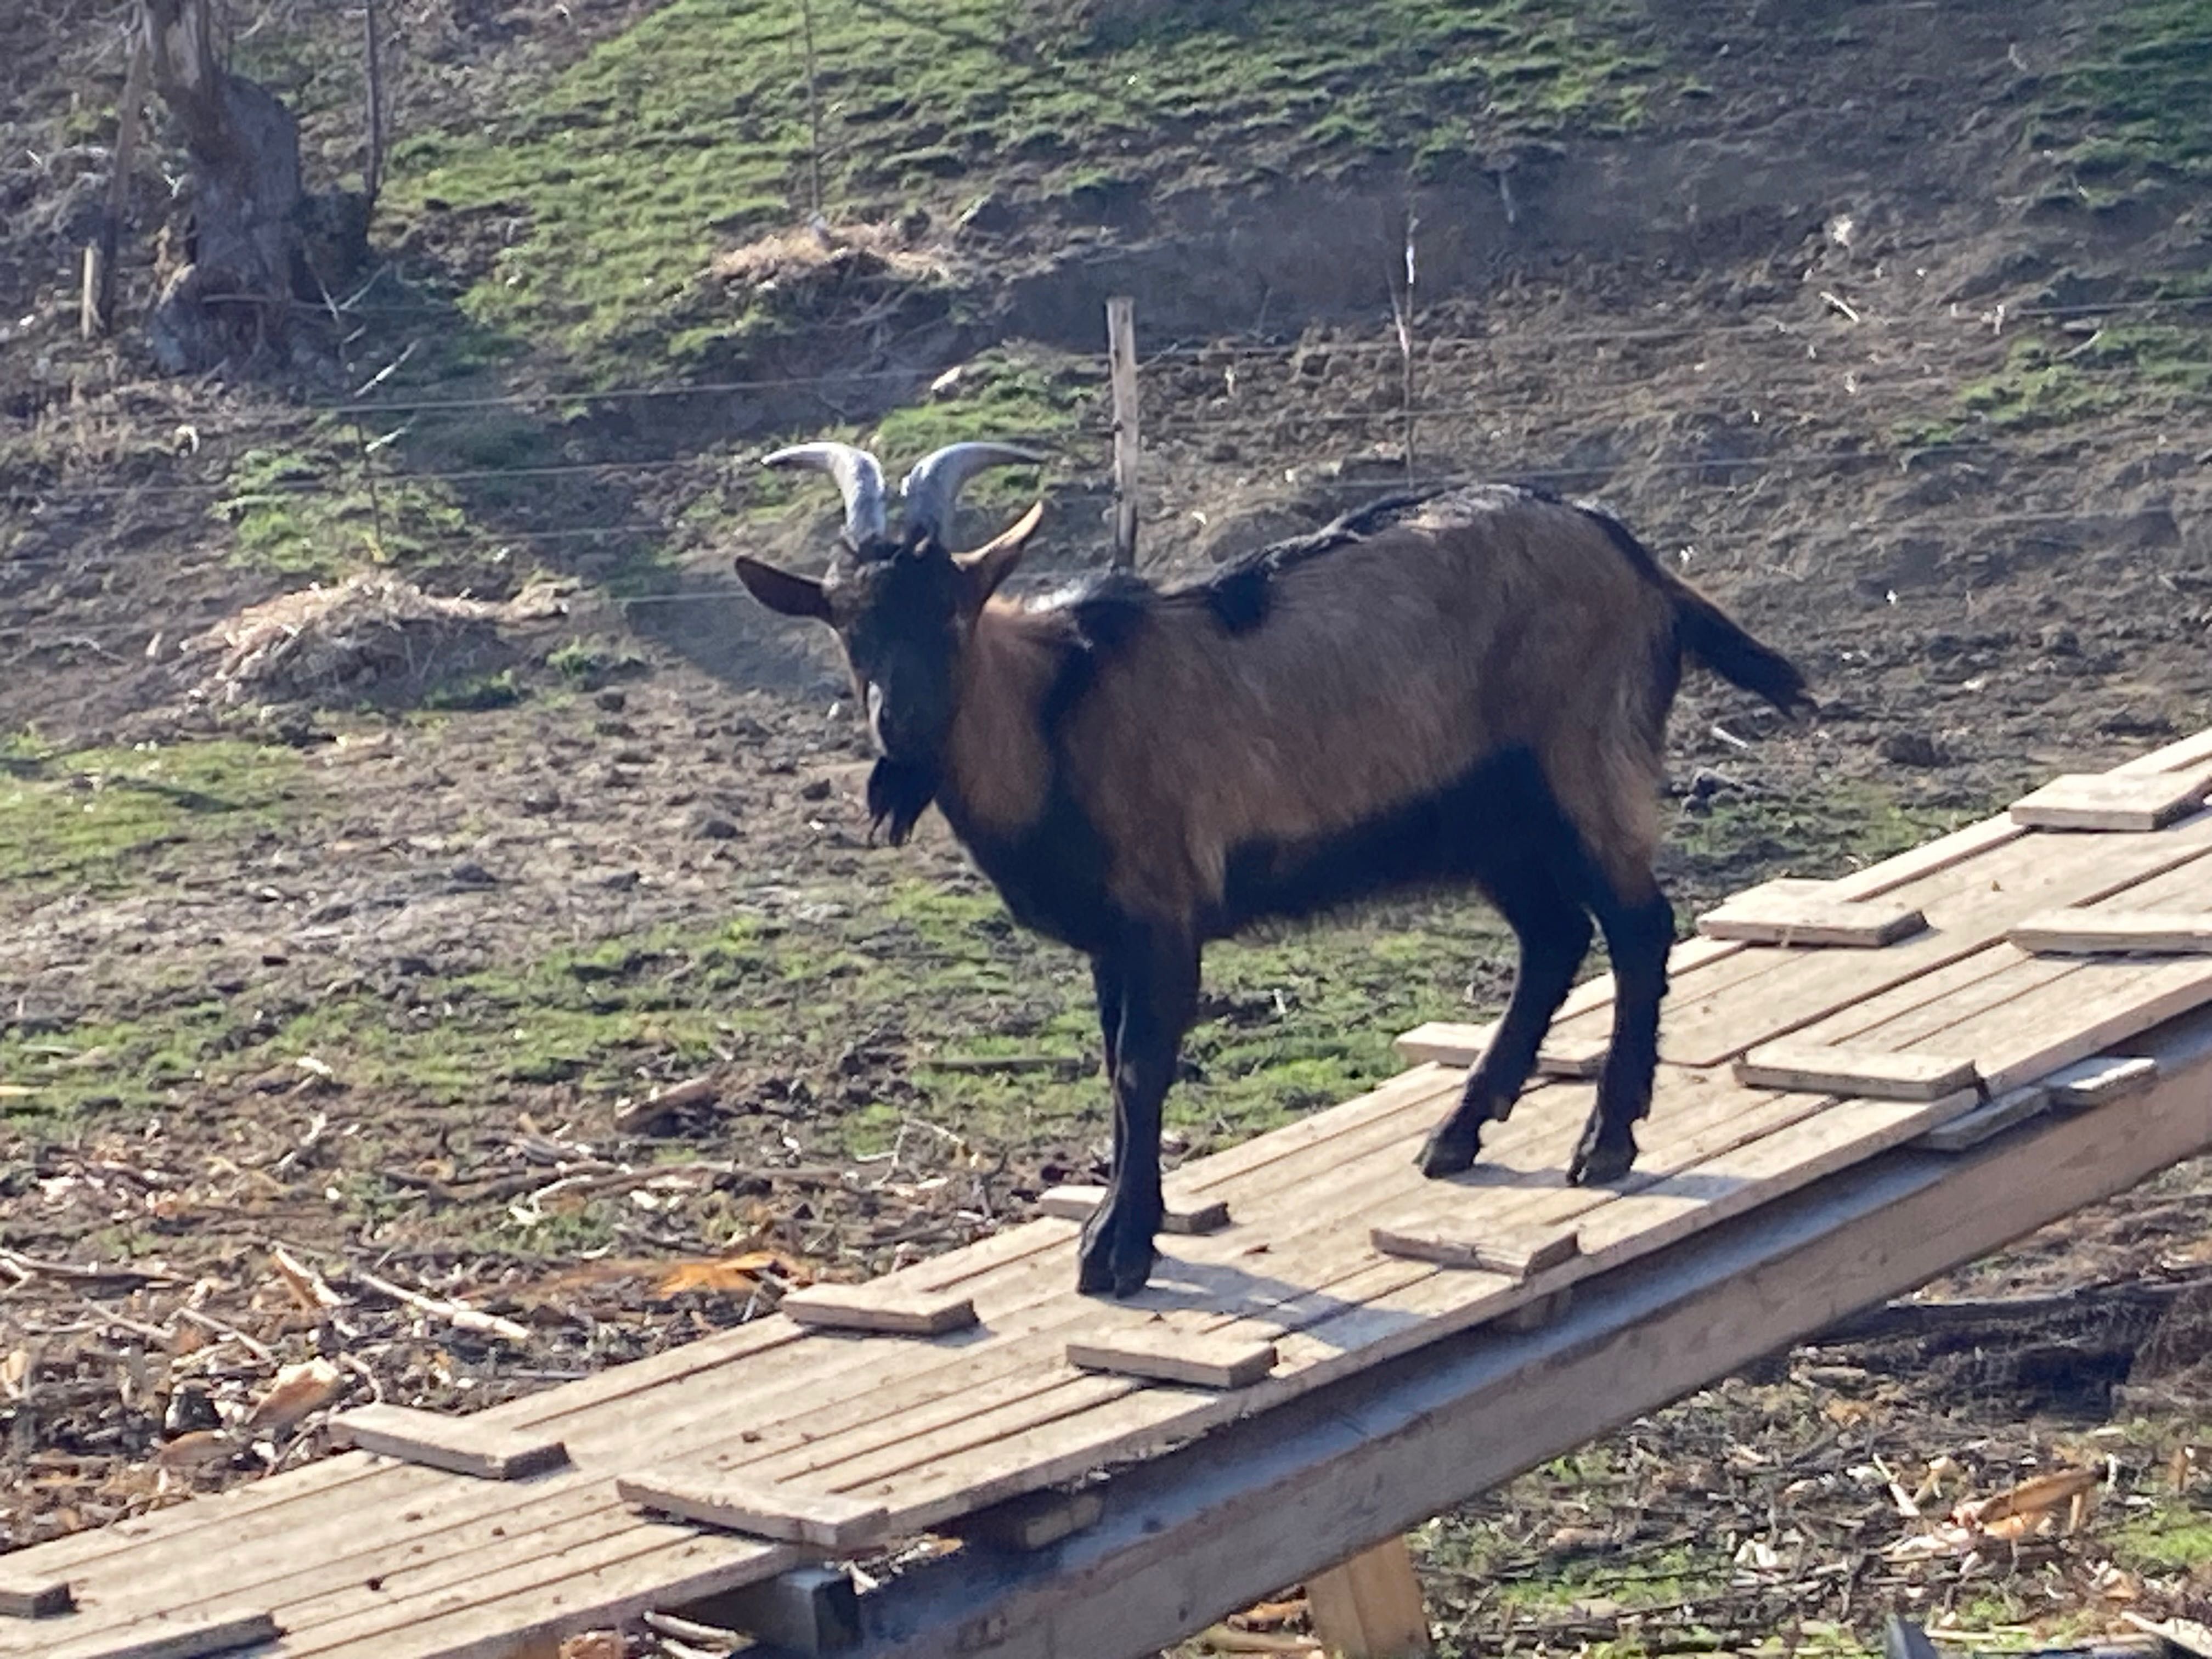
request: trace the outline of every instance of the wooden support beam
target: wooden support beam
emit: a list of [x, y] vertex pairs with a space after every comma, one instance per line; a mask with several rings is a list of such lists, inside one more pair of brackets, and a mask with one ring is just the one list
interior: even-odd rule
[[562, 1441], [477, 1424], [470, 1419], [379, 1402], [341, 1413], [329, 1425], [334, 1445], [350, 1447], [453, 1473], [492, 1480], [520, 1480], [565, 1465], [569, 1459]]
[[1846, 1169], [1812, 1188], [1583, 1285], [1571, 1312], [1535, 1334], [1471, 1331], [1213, 1433], [1167, 1456], [1116, 1474], [1106, 1517], [1045, 1557], [963, 1551], [912, 1566], [880, 1589], [859, 1659], [1065, 1659], [1068, 1631], [1084, 1632], [1085, 1650], [1133, 1654], [1165, 1648], [1395, 1529], [1405, 1529], [1779, 1349], [1830, 1328], [1845, 1314], [1900, 1294], [2212, 1146], [2212, 1014], [2170, 1030], [2154, 1048], [2161, 1073], [2154, 1086], [2090, 1115], [2057, 1116], [1960, 1158], [1898, 1153]]
[[1071, 1339], [1065, 1348], [1067, 1362], [1077, 1368], [1156, 1382], [1179, 1383], [1212, 1389], [1237, 1389], [1261, 1381], [1273, 1369], [1278, 1358], [1275, 1345], [1170, 1326], [1164, 1322], [1104, 1332], [1091, 1337]]
[[[1219, 1231], [1230, 1224], [1231, 1212], [1226, 1200], [1217, 1198], [1195, 1199], [1180, 1196], [1171, 1190], [1164, 1194], [1165, 1211], [1161, 1231], [1173, 1234], [1201, 1235]], [[1039, 1206], [1043, 1214], [1079, 1221], [1085, 1220], [1106, 1198], [1106, 1188], [1089, 1185], [1070, 1184], [1048, 1188], [1039, 1199]]]
[[46, 1659], [205, 1659], [275, 1640], [283, 1634], [277, 1621], [267, 1612], [149, 1617], [127, 1627], [72, 1641], [60, 1640], [48, 1653]]
[[661, 1468], [617, 1478], [616, 1491], [623, 1500], [702, 1524], [785, 1541], [811, 1544], [839, 1552], [878, 1542], [889, 1528], [886, 1505], [841, 1494], [748, 1480], [738, 1473], [707, 1469]]
[[1978, 1078], [1973, 1061], [1938, 1055], [1778, 1041], [1755, 1047], [1734, 1064], [1736, 1080], [1748, 1086], [1911, 1102], [1940, 1100], [1946, 1095], [1974, 1085]]
[[2039, 954], [2067, 955], [2121, 954], [2202, 954], [2212, 951], [2212, 913], [2153, 911], [2124, 912], [2073, 908], [2041, 912], [2011, 927], [2007, 940], [2018, 949]]
[[1432, 1651], [1432, 1639], [1423, 1597], [1404, 1534], [1395, 1534], [1335, 1566], [1309, 1577], [1304, 1584], [1315, 1632], [1327, 1650], [1343, 1659], [1420, 1659]]
[[2011, 805], [2009, 819], [2025, 827], [2049, 830], [2152, 832], [2192, 813], [2203, 805], [2212, 779], [2201, 767], [2193, 773], [2124, 773], [2063, 775]]
[[822, 1328], [930, 1336], [972, 1327], [978, 1322], [972, 1298], [964, 1295], [915, 1293], [878, 1285], [817, 1285], [791, 1291], [781, 1300], [778, 1310], [801, 1324]]
[[860, 1638], [860, 1623], [857, 1592], [849, 1571], [840, 1565], [815, 1565], [796, 1568], [776, 1577], [725, 1591], [675, 1610], [680, 1618], [742, 1633], [791, 1653], [809, 1656], [833, 1654], [853, 1646]]

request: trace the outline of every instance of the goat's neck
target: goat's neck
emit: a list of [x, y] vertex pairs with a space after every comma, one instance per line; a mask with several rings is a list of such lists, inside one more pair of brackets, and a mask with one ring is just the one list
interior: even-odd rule
[[993, 837], [1011, 837], [1032, 823], [1042, 811], [1051, 775], [1051, 759], [1040, 713], [1065, 648], [1063, 623], [1053, 617], [994, 599], [979, 614], [963, 655], [958, 711], [951, 731], [940, 794], [957, 821]]

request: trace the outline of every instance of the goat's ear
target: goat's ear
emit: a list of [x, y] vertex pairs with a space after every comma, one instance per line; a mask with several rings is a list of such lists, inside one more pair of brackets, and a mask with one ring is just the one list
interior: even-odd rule
[[1017, 568], [1029, 542], [1041, 524], [1043, 506], [1040, 501], [1018, 522], [988, 543], [968, 553], [956, 556], [956, 563], [967, 574], [977, 602], [988, 598]]
[[765, 606], [782, 615], [829, 622], [831, 611], [819, 580], [792, 574], [741, 554], [734, 558], [735, 571], [749, 592]]

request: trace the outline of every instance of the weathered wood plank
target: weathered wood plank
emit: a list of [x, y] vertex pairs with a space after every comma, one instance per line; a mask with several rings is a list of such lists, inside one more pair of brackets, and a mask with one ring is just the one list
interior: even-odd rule
[[2048, 1110], [2052, 1103], [2051, 1091], [2041, 1085], [2028, 1085], [2010, 1091], [1922, 1134], [1914, 1144], [1935, 1152], [1958, 1152], [1974, 1147], [2001, 1133]]
[[887, 1293], [877, 1285], [815, 1285], [787, 1293], [778, 1304], [778, 1311], [809, 1328], [877, 1333], [933, 1336], [973, 1327], [979, 1322], [972, 1296], [948, 1292], [931, 1293], [911, 1291]]
[[2075, 774], [2059, 776], [2011, 805], [2009, 817], [2025, 827], [2043, 830], [2148, 832], [2158, 830], [2191, 814], [2203, 805], [2212, 775], [2201, 771], [2149, 774]]
[[373, 1403], [337, 1414], [329, 1424], [333, 1443], [453, 1473], [496, 1481], [521, 1480], [559, 1467], [568, 1461], [566, 1448], [559, 1439], [519, 1431], [482, 1425], [471, 1420], [385, 1403]]
[[2055, 1103], [2071, 1108], [2098, 1106], [2148, 1087], [2158, 1079], [2158, 1064], [2153, 1057], [2107, 1055], [2091, 1058], [2057, 1070], [2043, 1080]]
[[1161, 1324], [1110, 1329], [1068, 1340], [1065, 1350], [1067, 1362], [1079, 1369], [1159, 1382], [1182, 1383], [1212, 1389], [1244, 1389], [1266, 1376], [1276, 1363], [1276, 1347], [1267, 1341], [1227, 1340], [1208, 1332]]
[[2212, 912], [2084, 910], [2076, 908], [2040, 912], [2015, 925], [2008, 932], [2008, 941], [2019, 950], [2045, 954], [2075, 955], [2112, 953], [2158, 954], [2202, 954], [2212, 951]]
[[21, 1619], [43, 1619], [70, 1612], [74, 1603], [71, 1589], [66, 1580], [32, 1577], [11, 1572], [0, 1576], [0, 1616]]
[[1561, 1264], [1578, 1253], [1577, 1234], [1571, 1228], [1553, 1230], [1531, 1229], [1486, 1231], [1479, 1209], [1457, 1228], [1447, 1223], [1410, 1228], [1378, 1225], [1370, 1230], [1371, 1244], [1377, 1252], [1450, 1267], [1472, 1267], [1519, 1279]]
[[850, 1550], [879, 1540], [890, 1515], [885, 1504], [840, 1493], [751, 1480], [728, 1471], [666, 1468], [617, 1478], [616, 1491], [627, 1502], [691, 1521], [779, 1541], [811, 1544], [831, 1550]]
[[1846, 1046], [1822, 1046], [1784, 1042], [1761, 1045], [1735, 1062], [1736, 1079], [1747, 1086], [1832, 1093], [1852, 1097], [1911, 1101], [1934, 1100], [1972, 1086], [1977, 1078], [1974, 1060], [1951, 1056]]
[[963, 1539], [987, 1543], [1002, 1549], [1030, 1552], [1046, 1548], [1096, 1524], [1105, 1511], [1103, 1496], [1095, 1486], [1069, 1491], [1047, 1491], [1025, 1494], [952, 1521], [948, 1529]]
[[[1162, 1231], [1184, 1235], [1201, 1235], [1218, 1231], [1231, 1224], [1229, 1203], [1218, 1197], [1191, 1197], [1170, 1189], [1164, 1194], [1164, 1212]], [[1067, 1219], [1085, 1220], [1107, 1198], [1107, 1188], [1091, 1185], [1066, 1184], [1048, 1189], [1039, 1198], [1039, 1208], [1047, 1214]]]
[[207, 1615], [156, 1616], [142, 1620], [125, 1630], [62, 1641], [46, 1650], [46, 1659], [204, 1659], [276, 1639], [283, 1633], [276, 1620], [265, 1612], [232, 1613]]
[[1925, 915], [1918, 908], [1896, 900], [1838, 898], [1826, 890], [1814, 891], [1805, 886], [1770, 884], [1733, 896], [1697, 919], [1698, 933], [1707, 938], [1789, 946], [1832, 946], [1878, 948], [1926, 927]]

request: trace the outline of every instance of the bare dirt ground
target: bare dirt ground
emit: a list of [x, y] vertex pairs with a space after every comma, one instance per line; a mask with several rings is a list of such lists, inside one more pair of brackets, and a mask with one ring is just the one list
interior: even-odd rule
[[[319, 668], [230, 699], [176, 644], [300, 583], [240, 554], [202, 487], [283, 412], [281, 388], [153, 383], [125, 348], [77, 344], [65, 278], [100, 173], [91, 154], [0, 157], [0, 290], [16, 294], [0, 351], [0, 1389], [6, 1542], [21, 1545], [314, 1457], [327, 1408], [368, 1394], [441, 1407], [487, 1403], [750, 1317], [794, 1279], [878, 1269], [1020, 1219], [1042, 1187], [1098, 1170], [1106, 1131], [1079, 966], [1012, 937], [937, 825], [902, 853], [866, 847], [863, 744], [819, 642], [768, 623], [726, 576], [731, 521], [679, 526], [700, 498], [733, 495], [725, 443], [830, 417], [805, 391], [630, 406], [582, 422], [563, 459], [641, 471], [549, 475], [406, 572], [430, 592], [514, 597], [540, 568], [565, 608], [362, 629]], [[2037, 94], [2099, 8], [1684, 4], [1651, 9], [1705, 88], [1654, 137], [1530, 156], [1509, 234], [1494, 180], [1477, 180], [1432, 210], [1410, 459], [1378, 246], [1372, 304], [1328, 311], [1313, 295], [1385, 187], [1257, 202], [1166, 196], [1119, 243], [1162, 294], [1145, 368], [1148, 554], [1183, 569], [1416, 475], [1500, 474], [1595, 493], [1814, 673], [1826, 708], [1799, 732], [1693, 678], [1676, 714], [1671, 884], [1683, 915], [1767, 874], [1832, 872], [1989, 810], [2055, 769], [2105, 766], [2212, 718], [2212, 404], [2151, 368], [2206, 342], [2194, 313], [2149, 309], [2146, 275], [2203, 264], [2202, 191], [2086, 207], [2025, 136]], [[1992, 1643], [2110, 1624], [2121, 1609], [2206, 1611], [2198, 1474], [2207, 1169], [2193, 1164], [1932, 1289], [1939, 1298], [2094, 1290], [2036, 1317], [1869, 1337], [1776, 1360], [1431, 1527], [1419, 1554], [1454, 1649], [1684, 1650], [1853, 1644], [1909, 1604]], [[1201, 1152], [1313, 1103], [1258, 1065], [1236, 1095], [1231, 1037], [1298, 1045], [1327, 1023], [1376, 1028], [1329, 1081], [1380, 1068], [1390, 1029], [1502, 996], [1510, 963], [1465, 907], [1411, 907], [1240, 965], [1220, 996], [1176, 1144]], [[526, 7], [422, 9], [424, 119], [577, 52], [647, 7], [590, 9], [573, 37]], [[2057, 1463], [2102, 1463], [2107, 1480], [2080, 1529], [1990, 1556], [1884, 1554], [1928, 1512]], [[1053, 260], [1075, 231], [1020, 220], [963, 277], [1048, 346], [1091, 348], [1097, 279]], [[610, 600], [576, 526], [665, 524], [679, 567], [639, 604]], [[1100, 556], [1098, 415], [1088, 408], [1036, 581]], [[1054, 1060], [1028, 1104], [929, 1066], [981, 1038]], [[70, 53], [24, 14], [0, 29], [28, 122], [51, 104]], [[1394, 980], [1323, 1003], [1343, 950], [1396, 928], [1431, 942]], [[1185, 302], [1233, 241], [1254, 301]], [[803, 558], [823, 518], [734, 524]], [[1300, 1628], [1291, 1605], [1214, 1635], [1231, 1648]], [[441, 667], [477, 696], [426, 707]]]

